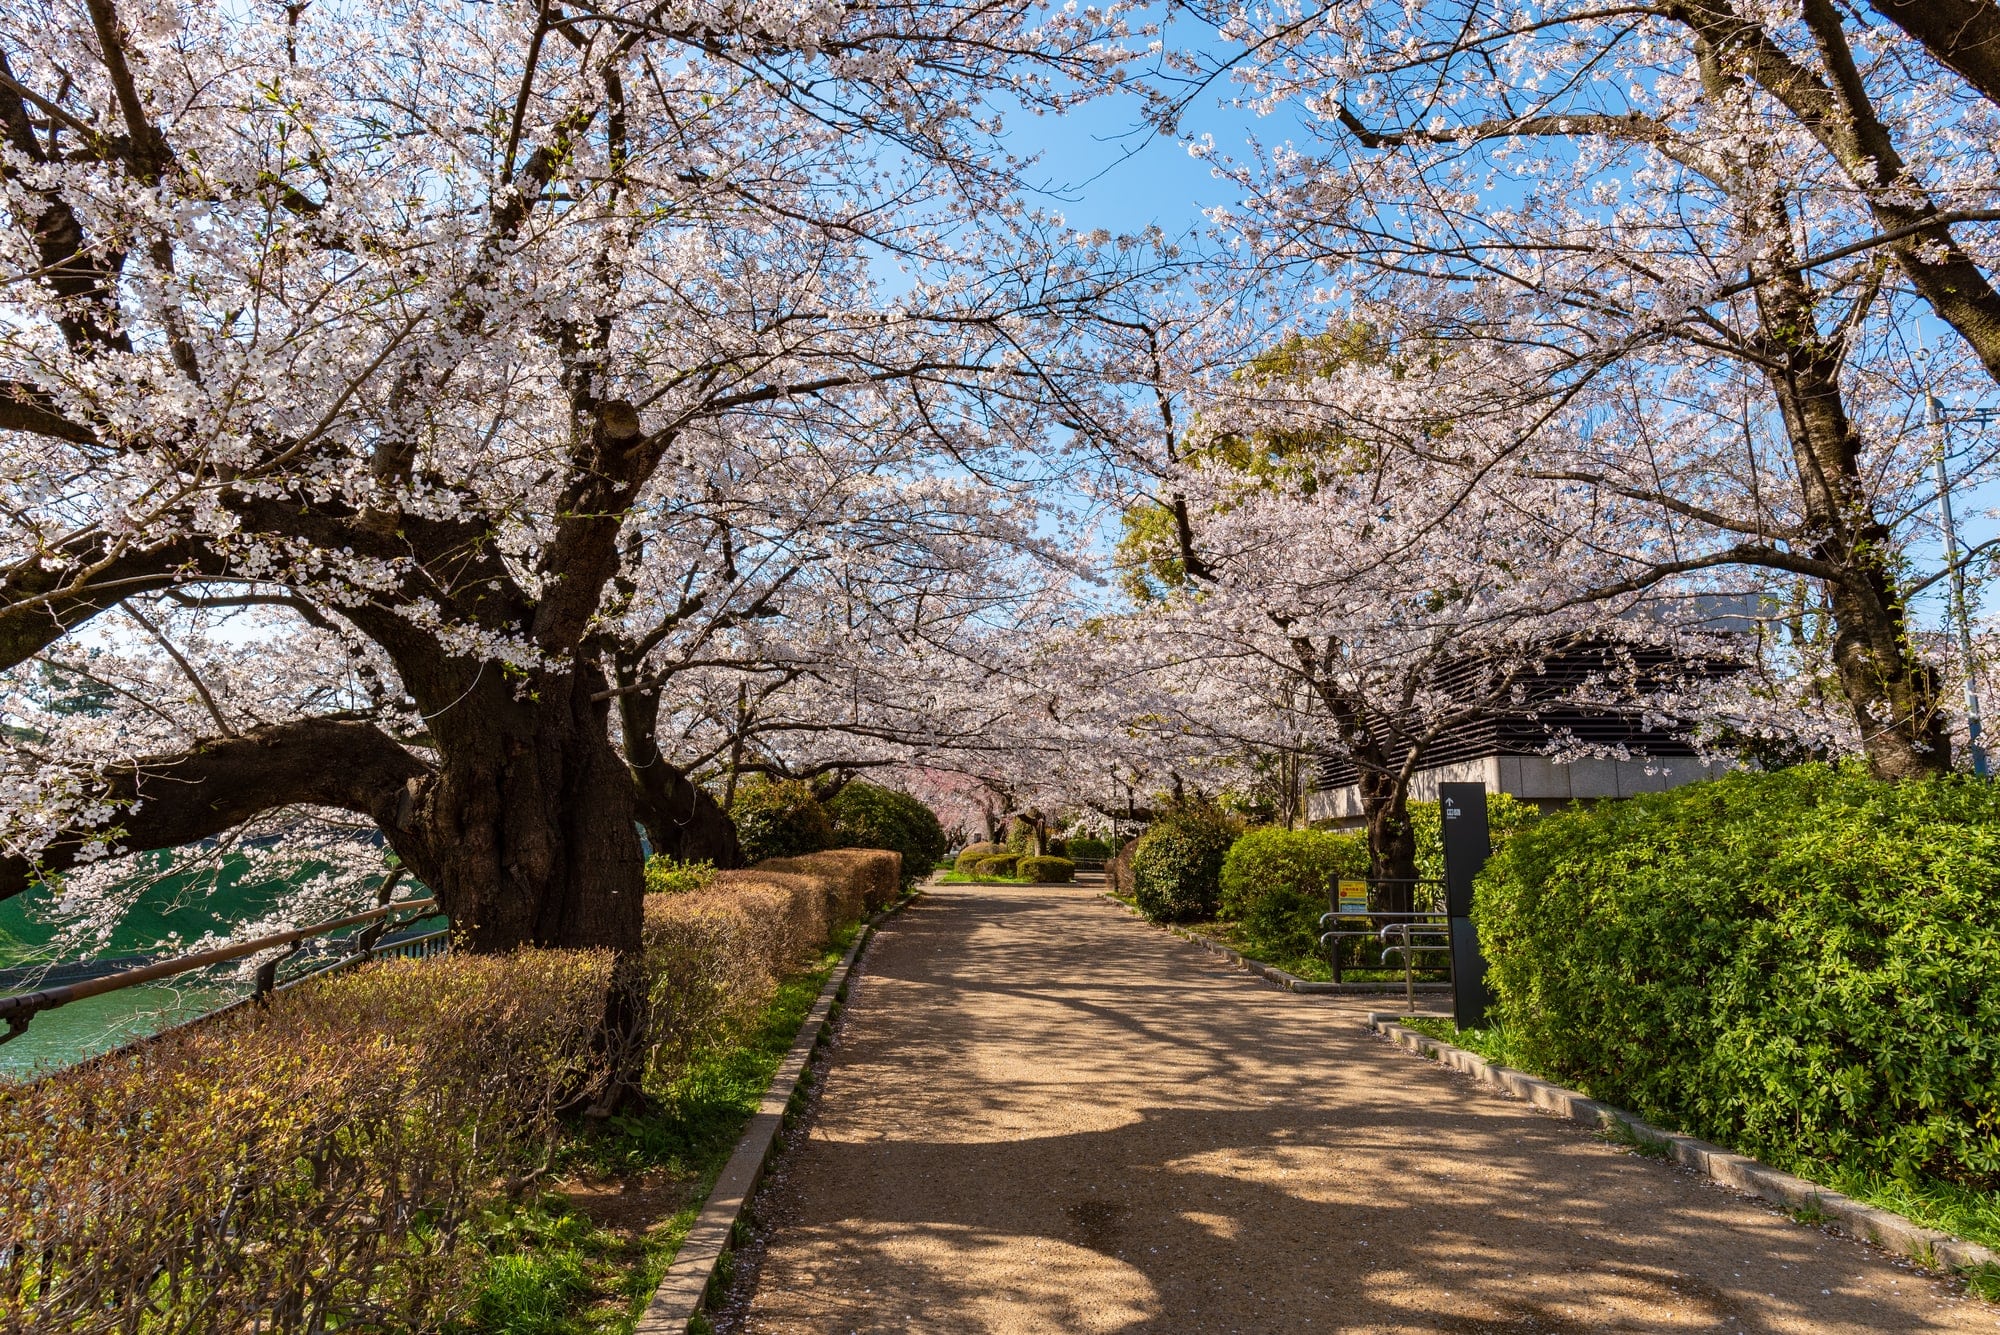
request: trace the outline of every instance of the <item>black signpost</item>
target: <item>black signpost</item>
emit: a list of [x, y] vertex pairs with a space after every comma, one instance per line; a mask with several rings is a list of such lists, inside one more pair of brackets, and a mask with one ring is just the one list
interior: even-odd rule
[[1491, 853], [1485, 787], [1484, 783], [1441, 783], [1439, 789], [1447, 915], [1449, 919], [1455, 1020], [1460, 1029], [1482, 1027], [1489, 998], [1484, 984], [1486, 964], [1472, 919], [1473, 881]]

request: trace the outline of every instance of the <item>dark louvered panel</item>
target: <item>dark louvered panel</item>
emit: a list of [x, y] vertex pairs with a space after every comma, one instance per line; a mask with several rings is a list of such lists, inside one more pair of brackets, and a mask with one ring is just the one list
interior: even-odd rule
[[[1545, 754], [1558, 739], [1573, 739], [1586, 745], [1625, 749], [1637, 756], [1687, 756], [1696, 754], [1681, 726], [1647, 728], [1644, 707], [1611, 705], [1583, 707], [1568, 703], [1586, 684], [1616, 682], [1626, 694], [1649, 692], [1690, 675], [1712, 679], [1740, 670], [1739, 665], [1721, 660], [1685, 660], [1659, 649], [1637, 650], [1608, 645], [1582, 645], [1548, 656], [1535, 670], [1464, 659], [1441, 666], [1428, 683], [1462, 700], [1490, 700], [1449, 723], [1424, 746], [1420, 769], [1492, 756]], [[1371, 729], [1398, 761], [1420, 729], [1417, 717], [1376, 715], [1370, 719]], [[1341, 788], [1358, 780], [1358, 769], [1345, 756], [1328, 756], [1315, 767], [1321, 789]]]

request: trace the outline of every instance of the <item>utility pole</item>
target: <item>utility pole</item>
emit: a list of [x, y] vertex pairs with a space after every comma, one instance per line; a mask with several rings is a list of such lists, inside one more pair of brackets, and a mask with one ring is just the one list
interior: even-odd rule
[[1936, 471], [1939, 511], [1951, 596], [1951, 613], [1957, 629], [1964, 677], [1964, 692], [1970, 754], [1975, 775], [1984, 779], [1988, 773], [1987, 760], [1981, 740], [1981, 713], [1976, 681], [1976, 666], [1967, 605], [1964, 573], [1959, 557], [1952, 511], [1947, 466], [1947, 441], [1941, 406], [1933, 393], [1925, 392], [1925, 420], [1937, 438]]

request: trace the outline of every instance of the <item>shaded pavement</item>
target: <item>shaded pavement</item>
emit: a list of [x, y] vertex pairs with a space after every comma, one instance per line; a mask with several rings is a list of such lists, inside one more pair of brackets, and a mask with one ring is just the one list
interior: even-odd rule
[[1796, 1224], [1767, 1208], [1510, 1101], [1365, 1032], [1366, 1002], [1287, 995], [1132, 917], [1088, 888], [936, 887], [882, 929], [859, 974], [808, 1136], [791, 1150], [756, 1208], [772, 1230], [743, 1329], [761, 1335], [830, 1332], [1525, 1332], [1676, 1331], [1893, 1333], [2000, 1329], [2000, 1311], [1857, 1243]]

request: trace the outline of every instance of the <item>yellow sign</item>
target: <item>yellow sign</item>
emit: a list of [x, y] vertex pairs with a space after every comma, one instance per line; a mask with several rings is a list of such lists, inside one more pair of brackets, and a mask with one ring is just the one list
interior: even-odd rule
[[1366, 913], [1368, 909], [1367, 884], [1365, 880], [1343, 880], [1338, 881], [1338, 912], [1345, 914], [1354, 913]]

